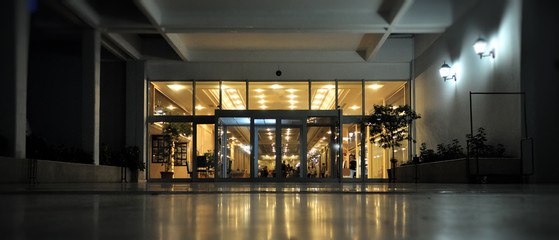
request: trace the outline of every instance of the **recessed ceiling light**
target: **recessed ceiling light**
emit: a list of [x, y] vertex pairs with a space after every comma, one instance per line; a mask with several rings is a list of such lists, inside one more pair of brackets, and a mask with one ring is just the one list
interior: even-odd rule
[[376, 90], [383, 87], [383, 85], [375, 84], [373, 84], [369, 86], [371, 88], [375, 90]]
[[321, 100], [315, 100], [314, 99], [313, 104], [320, 104], [321, 102]]
[[292, 94], [287, 97], [291, 98], [296, 98], [297, 96]]
[[294, 104], [298, 102], [294, 100], [289, 100], [289, 103]]
[[264, 99], [265, 95], [259, 95], [258, 97], [262, 99], [263, 97]]
[[242, 101], [238, 100], [234, 101], [235, 104], [242, 104]]
[[242, 110], [246, 109], [245, 108], [244, 106], [238, 106], [237, 109]]
[[358, 106], [353, 106], [350, 108], [355, 110], [361, 108]]
[[227, 89], [227, 92], [234, 92], [237, 90], [233, 89], [229, 88], [231, 89]]
[[287, 91], [291, 93], [295, 92], [297, 90], [293, 89], [288, 89]]
[[325, 87], [325, 88], [330, 89], [332, 89], [336, 87], [333, 85], [328, 85], [326, 86]]
[[175, 91], [178, 91], [185, 88], [185, 86], [177, 84], [173, 84], [171, 85], [167, 85], [169, 88]]
[[195, 107], [195, 108], [199, 110], [204, 109], [204, 107], [199, 105]]
[[292, 106], [294, 105], [290, 106], [291, 109], [295, 109], [296, 107], [297, 106]]
[[173, 110], [177, 108], [176, 107], [172, 105], [171, 105], [167, 107], [169, 110]]
[[317, 91], [321, 93], [325, 92], [328, 90], [326, 89], [318, 89]]
[[321, 94], [317, 95], [316, 94], [315, 98], [320, 99], [324, 98], [324, 95], [319, 95]]
[[273, 89], [277, 89], [281, 88], [281, 86], [277, 84], [275, 84], [270, 87]]
[[267, 101], [264, 100], [260, 100], [259, 103], [263, 104]]
[[264, 105], [263, 105], [259, 108], [266, 109], [268, 107]]
[[263, 89], [255, 89], [256, 92], [260, 93], [264, 91]]

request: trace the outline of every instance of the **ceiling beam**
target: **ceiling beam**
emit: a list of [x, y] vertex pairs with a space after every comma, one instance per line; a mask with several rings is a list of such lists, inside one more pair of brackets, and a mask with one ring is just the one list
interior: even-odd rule
[[391, 0], [384, 0], [381, 6], [378, 11], [379, 15], [380, 15], [389, 23], [389, 27], [385, 29], [385, 31], [380, 38], [378, 34], [365, 34], [361, 42], [356, 51], [365, 61], [369, 61], [380, 49], [386, 40], [394, 30], [397, 24], [402, 18], [410, 7], [413, 4], [414, 0], [399, 0], [395, 1]]
[[187, 61], [190, 59], [188, 50], [179, 35], [172, 33], [168, 33], [164, 27], [162, 27], [162, 13], [158, 6], [156, 5], [154, 1], [148, 0], [135, 0], [134, 2], [143, 14], [148, 18], [151, 23], [164, 38], [167, 42], [172, 48], [175, 52], [183, 61]]
[[141, 39], [137, 36], [136, 35], [112, 33], [107, 33], [106, 36], [116, 45], [134, 59], [138, 60], [142, 58], [141, 47]]

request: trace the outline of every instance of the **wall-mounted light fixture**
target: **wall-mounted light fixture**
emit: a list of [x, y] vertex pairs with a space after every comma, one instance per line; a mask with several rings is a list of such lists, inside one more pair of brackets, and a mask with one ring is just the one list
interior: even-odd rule
[[444, 62], [442, 66], [440, 67], [439, 72], [441, 76], [446, 83], [447, 80], [454, 79], [452, 80], [456, 81], [456, 74], [451, 74], [453, 75], [449, 77], [449, 76], [451, 72], [451, 67], [447, 64]]
[[480, 56], [480, 59], [484, 57], [486, 57], [491, 56], [494, 60], [495, 56], [495, 50], [493, 49], [490, 50], [489, 53], [485, 54], [485, 53], [487, 49], [487, 41], [481, 37], [477, 39], [473, 45], [474, 49], [476, 54]]

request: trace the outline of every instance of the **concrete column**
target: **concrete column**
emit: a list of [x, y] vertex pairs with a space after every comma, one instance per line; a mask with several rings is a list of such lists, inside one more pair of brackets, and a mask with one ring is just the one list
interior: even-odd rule
[[96, 30], [88, 30], [83, 33], [82, 46], [82, 56], [83, 60], [82, 79], [82, 146], [85, 151], [92, 153], [94, 164], [99, 166], [99, 142], [100, 120], [100, 59], [101, 43], [100, 32]]
[[0, 2], [0, 71], [1, 75], [0, 100], [0, 155], [18, 158], [25, 158], [26, 147], [25, 143], [26, 139], [27, 87], [28, 56], [29, 46], [29, 18], [28, 1], [12, 0], [4, 0]]
[[138, 146], [140, 149], [140, 154], [142, 161], [146, 162], [146, 145], [145, 147], [146, 139], [146, 123], [147, 119], [146, 104], [146, 97], [147, 87], [145, 71], [145, 61], [129, 61], [126, 65], [126, 138], [125, 140], [126, 146]]

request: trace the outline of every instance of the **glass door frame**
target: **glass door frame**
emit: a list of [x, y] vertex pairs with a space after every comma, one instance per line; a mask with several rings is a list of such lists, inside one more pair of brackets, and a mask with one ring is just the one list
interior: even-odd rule
[[[251, 148], [250, 159], [250, 178], [245, 180], [268, 182], [266, 181], [281, 182], [324, 181], [330, 182], [335, 181], [340, 181], [341, 175], [337, 178], [311, 179], [306, 179], [307, 169], [306, 170], [307, 156], [306, 152], [307, 144], [307, 119], [310, 117], [334, 117], [339, 120], [341, 114], [339, 110], [216, 110], [214, 121], [216, 125], [215, 145], [217, 151], [218, 141], [218, 136], [217, 131], [219, 119], [223, 117], [250, 117], [250, 144]], [[258, 160], [254, 150], [257, 146], [255, 146], [256, 130], [254, 119], [275, 119], [276, 123], [275, 127], [276, 133], [276, 165], [275, 169], [276, 173], [276, 178], [257, 178], [258, 164]], [[300, 173], [303, 177], [295, 178], [281, 178], [281, 128], [291, 128], [293, 127], [300, 128], [301, 149], [300, 154]], [[295, 125], [281, 124], [281, 119], [300, 120], [302, 125], [293, 126]], [[338, 160], [338, 166], [335, 166], [341, 171], [341, 164]], [[215, 181], [221, 180], [216, 177]], [[221, 179], [227, 181], [232, 179]]]

